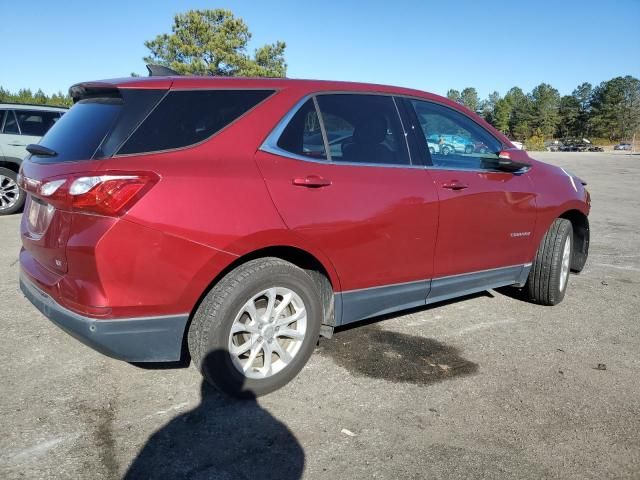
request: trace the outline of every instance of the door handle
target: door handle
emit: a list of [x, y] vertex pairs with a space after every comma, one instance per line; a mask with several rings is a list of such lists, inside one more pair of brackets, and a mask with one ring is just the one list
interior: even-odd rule
[[327, 179], [323, 177], [314, 175], [310, 175], [310, 176], [294, 178], [292, 181], [293, 185], [306, 187], [311, 188], [319, 188], [329, 186], [332, 184], [331, 180]]
[[452, 182], [442, 184], [442, 188], [443, 188], [456, 191], [461, 190], [468, 188], [468, 185], [460, 182], [456, 180], [450, 181]]
[[26, 144], [13, 143], [9, 143], [8, 145], [13, 146], [26, 147]]

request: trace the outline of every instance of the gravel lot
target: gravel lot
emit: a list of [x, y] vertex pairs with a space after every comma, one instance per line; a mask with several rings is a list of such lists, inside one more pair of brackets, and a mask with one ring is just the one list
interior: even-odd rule
[[583, 274], [571, 277], [566, 299], [556, 307], [535, 306], [494, 291], [338, 332], [332, 340], [323, 340], [307, 367], [290, 386], [256, 401], [232, 401], [204, 386], [196, 369], [143, 369], [99, 355], [64, 333], [39, 314], [18, 291], [19, 216], [0, 218], [0, 320], [3, 330], [0, 340], [0, 479], [64, 479], [167, 478], [222, 479], [249, 478], [311, 479], [432, 478], [556, 478], [563, 479], [640, 478], [640, 160], [640, 156], [606, 153], [541, 153], [534, 156], [569, 169], [588, 181], [593, 200], [591, 255]]

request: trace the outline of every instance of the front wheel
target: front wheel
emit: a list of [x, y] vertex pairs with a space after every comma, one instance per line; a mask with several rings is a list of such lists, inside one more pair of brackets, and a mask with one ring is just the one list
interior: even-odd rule
[[305, 271], [290, 263], [277, 258], [262, 258], [245, 263], [228, 273], [204, 298], [194, 317], [188, 333], [188, 345], [192, 359], [207, 381], [226, 393], [234, 396], [245, 397], [264, 395], [283, 386], [295, 377], [307, 362], [317, 342], [322, 319], [322, 308], [314, 281]]
[[553, 223], [545, 235], [537, 252], [525, 287], [532, 301], [545, 305], [556, 305], [562, 301], [566, 292], [569, 276], [573, 245], [573, 231], [571, 222], [566, 219], [558, 218]]
[[8, 215], [16, 213], [22, 210], [25, 202], [26, 196], [25, 192], [19, 188], [17, 181], [17, 174], [11, 170], [0, 167], [0, 215]]

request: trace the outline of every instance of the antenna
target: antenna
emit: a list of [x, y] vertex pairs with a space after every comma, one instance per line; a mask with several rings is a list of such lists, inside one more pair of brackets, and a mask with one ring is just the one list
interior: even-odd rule
[[149, 72], [149, 77], [160, 76], [179, 76], [180, 74], [168, 67], [160, 65], [152, 64], [147, 64], [146, 66]]

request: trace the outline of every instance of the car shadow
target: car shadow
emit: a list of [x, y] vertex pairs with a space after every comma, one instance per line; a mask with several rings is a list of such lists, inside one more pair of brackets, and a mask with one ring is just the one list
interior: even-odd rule
[[[305, 462], [304, 450], [293, 434], [287, 427], [259, 405], [254, 396], [239, 400], [221, 393], [203, 380], [201, 388], [201, 403], [192, 410], [173, 419], [150, 437], [130, 466], [124, 476], [126, 480], [143, 479], [213, 479], [217, 480], [246, 479], [269, 479], [296, 480], [301, 478]], [[219, 364], [219, 359], [228, 352], [216, 351], [209, 355], [204, 361]], [[242, 388], [240, 384], [231, 387], [241, 393]]]

